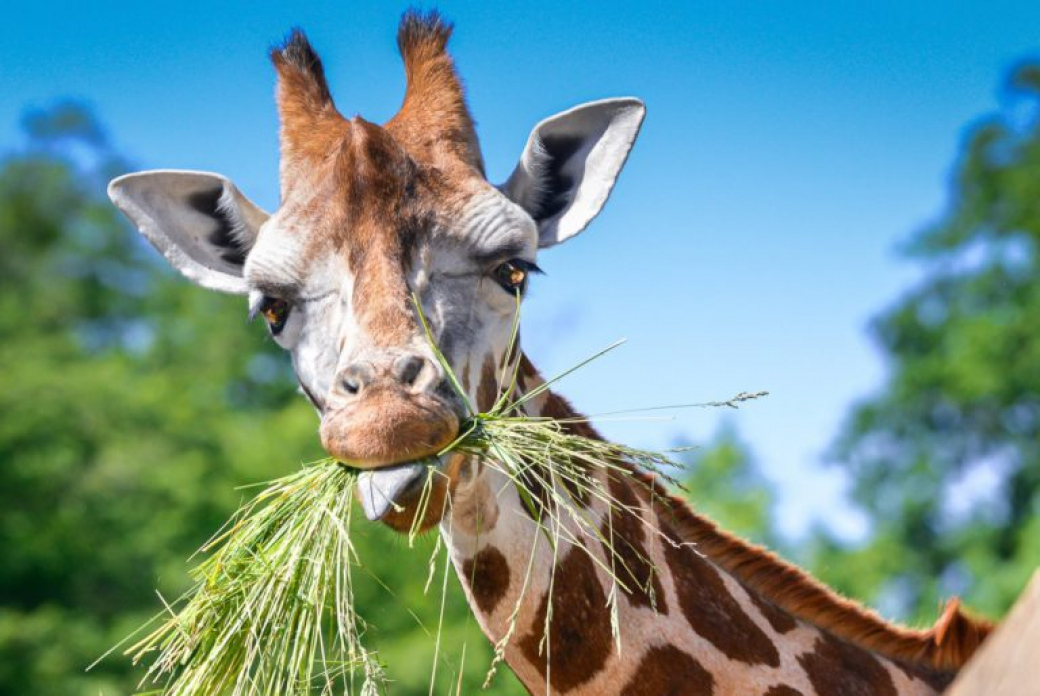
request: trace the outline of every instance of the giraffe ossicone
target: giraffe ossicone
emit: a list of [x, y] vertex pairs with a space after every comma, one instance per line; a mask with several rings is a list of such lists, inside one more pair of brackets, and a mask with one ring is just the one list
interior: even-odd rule
[[[366, 514], [400, 531], [439, 525], [478, 623], [526, 687], [536, 694], [935, 694], [946, 685], [991, 629], [951, 604], [933, 629], [918, 631], [897, 627], [831, 591], [768, 552], [722, 532], [643, 473], [586, 472], [623, 505], [611, 508], [596, 496], [571, 495], [571, 504], [599, 526], [598, 540], [574, 526], [559, 543], [549, 543], [528, 503], [499, 469], [469, 455], [444, 455], [420, 518], [417, 481], [425, 470], [414, 462], [438, 453], [458, 436], [467, 400], [485, 411], [497, 398], [514, 368], [520, 393], [534, 391], [543, 379], [511, 341], [516, 298], [525, 291], [539, 251], [578, 235], [601, 210], [639, 132], [646, 109], [637, 98], [610, 99], [585, 104], [546, 119], [535, 127], [512, 175], [499, 187], [487, 182], [475, 129], [447, 45], [452, 28], [435, 13], [407, 12], [397, 34], [408, 83], [400, 111], [382, 126], [338, 111], [316, 52], [298, 30], [270, 54], [277, 73], [281, 203], [270, 215], [253, 204], [224, 176], [202, 172], [156, 171], [126, 175], [111, 182], [110, 197], [178, 271], [204, 288], [248, 296], [250, 313], [263, 316], [275, 341], [290, 353], [299, 386], [319, 414], [321, 443], [332, 456], [367, 470], [360, 487]], [[524, 403], [527, 414], [567, 419], [582, 436], [599, 437], [562, 398], [548, 389]], [[417, 298], [433, 340], [464, 388], [464, 398], [452, 387], [421, 324], [413, 298]]]

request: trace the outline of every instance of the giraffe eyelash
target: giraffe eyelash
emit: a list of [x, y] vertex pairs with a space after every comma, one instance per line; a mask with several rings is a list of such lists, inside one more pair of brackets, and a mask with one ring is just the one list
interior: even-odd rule
[[[249, 322], [254, 321], [261, 312], [264, 304], [268, 299], [273, 299], [273, 296], [267, 295], [259, 291], [255, 291], [250, 294], [248, 305], [248, 312], [247, 317]], [[295, 306], [317, 302], [336, 294], [337, 290], [333, 289], [308, 297], [301, 297], [290, 300], [285, 299], [290, 305]]]

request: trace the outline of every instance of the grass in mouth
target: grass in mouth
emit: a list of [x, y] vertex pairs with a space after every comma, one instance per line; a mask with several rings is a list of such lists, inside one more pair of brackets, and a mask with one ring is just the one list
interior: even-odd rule
[[[349, 535], [358, 472], [328, 458], [272, 482], [236, 513], [199, 552], [208, 556], [191, 572], [196, 585], [153, 620], [149, 633], [125, 650], [135, 662], [150, 662], [141, 685], [149, 684], [155, 694], [257, 696], [348, 693], [369, 696], [385, 693], [386, 676], [377, 656], [362, 643], [369, 626], [355, 610], [352, 571], [361, 564]], [[608, 605], [616, 644], [620, 650], [617, 591], [635, 578], [614, 546], [614, 534], [602, 532], [603, 509], [610, 515], [626, 512], [626, 506], [611, 494], [605, 475], [632, 477], [636, 469], [652, 472], [675, 486], [669, 455], [582, 437], [569, 432], [570, 421], [525, 415], [524, 407], [558, 379], [602, 356], [618, 343], [525, 394], [516, 390], [518, 361], [503, 375], [501, 397], [487, 413], [476, 413], [447, 361], [436, 349], [421, 309], [418, 314], [444, 370], [469, 412], [457, 439], [440, 453], [459, 452], [478, 457], [512, 482], [539, 529], [530, 553], [533, 560], [539, 538], [548, 540], [555, 558], [562, 541], [581, 547], [609, 578]], [[488, 675], [489, 682], [515, 631], [520, 605], [517, 600], [507, 633], [498, 641]], [[423, 520], [436, 470], [433, 458], [414, 519]], [[742, 393], [728, 401], [693, 405], [734, 407], [765, 393]], [[550, 613], [546, 618], [543, 649], [548, 650]], [[590, 550], [593, 545], [607, 550], [603, 558]], [[431, 581], [438, 551], [430, 560]], [[516, 340], [518, 320], [514, 320], [512, 342]], [[580, 498], [594, 505], [576, 504]]]
[[384, 673], [375, 655], [361, 643], [367, 626], [354, 609], [352, 569], [359, 564], [349, 531], [357, 473], [342, 466], [319, 463], [272, 482], [232, 517], [222, 530], [199, 551], [210, 555], [191, 572], [196, 584], [178, 603], [179, 611], [167, 604], [166, 620], [126, 651], [137, 662], [154, 656], [143, 681], [162, 686], [154, 692], [173, 695], [218, 694], [273, 695], [347, 692], [372, 696], [383, 692]]

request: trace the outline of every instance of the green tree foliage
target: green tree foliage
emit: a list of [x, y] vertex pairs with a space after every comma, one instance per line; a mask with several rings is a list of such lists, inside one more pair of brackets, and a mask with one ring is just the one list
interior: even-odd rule
[[[172, 599], [189, 587], [187, 557], [215, 531], [247, 493], [235, 487], [267, 480], [319, 456], [314, 412], [295, 391], [287, 359], [259, 326], [247, 326], [242, 300], [198, 289], [174, 275], [125, 223], [103, 194], [108, 180], [125, 167], [110, 150], [102, 129], [85, 109], [67, 105], [27, 116], [28, 145], [0, 159], [0, 506], [0, 694], [68, 695], [132, 694], [142, 673], [117, 653], [86, 674], [84, 668], [161, 608], [155, 590]], [[365, 567], [359, 574], [358, 608], [374, 624], [369, 637], [381, 650], [397, 694], [428, 694], [440, 600], [441, 574], [424, 595], [432, 537], [413, 549], [384, 529], [361, 522], [354, 525]], [[465, 693], [475, 692], [490, 661], [490, 652], [451, 575], [449, 579], [437, 693], [447, 693], [466, 641]], [[496, 682], [496, 693], [519, 692], [507, 673]]]
[[973, 128], [958, 166], [948, 210], [937, 223], [915, 235], [906, 249], [926, 270], [924, 281], [873, 322], [873, 334], [890, 363], [890, 376], [882, 391], [857, 406], [837, 441], [834, 454], [852, 476], [854, 498], [869, 515], [875, 529], [870, 541], [852, 553], [833, 540], [822, 538], [818, 552], [819, 573], [856, 597], [875, 597], [889, 610], [924, 620], [933, 618], [940, 598], [960, 593], [979, 610], [997, 615], [1009, 607], [1040, 562], [1040, 64], [1023, 65], [1012, 74], [1005, 109]]

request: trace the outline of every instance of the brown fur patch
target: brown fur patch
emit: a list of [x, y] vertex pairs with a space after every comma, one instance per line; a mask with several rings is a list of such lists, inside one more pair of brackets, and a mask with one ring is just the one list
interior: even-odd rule
[[[546, 396], [544, 403], [539, 415], [549, 418], [558, 419], [572, 419], [575, 412], [572, 406], [563, 398], [550, 391]], [[602, 439], [598, 432], [587, 422], [583, 420], [575, 421], [571, 420], [563, 425], [563, 429], [570, 434], [593, 439]], [[587, 506], [590, 499], [590, 492], [578, 483], [566, 478], [563, 483], [573, 501], [580, 506]], [[581, 465], [576, 462], [572, 465], [581, 469], [576, 475], [580, 476], [582, 471], [588, 471]]]
[[781, 635], [793, 630], [797, 627], [797, 621], [788, 614], [771, 603], [761, 598], [753, 592], [748, 592], [752, 601], [773, 629]]
[[677, 547], [665, 543], [665, 554], [683, 613], [692, 628], [730, 658], [752, 665], [763, 664], [776, 667], [780, 664], [779, 652], [773, 642], [750, 618], [727, 588], [717, 570], [691, 547]]
[[568, 401], [550, 390], [546, 395], [545, 402], [540, 412], [540, 416], [569, 421], [562, 425], [564, 430], [571, 434], [597, 440], [603, 440], [602, 436], [593, 427], [589, 422], [579, 415]]
[[551, 498], [543, 481], [543, 473], [525, 469], [517, 474], [523, 485], [530, 497], [517, 493], [521, 501], [521, 507], [526, 514], [535, 521], [540, 520], [551, 502]]
[[470, 589], [478, 608], [486, 615], [491, 615], [508, 590], [510, 579], [510, 571], [506, 559], [498, 549], [492, 546], [486, 546], [473, 557], [464, 561], [462, 580]]
[[477, 391], [477, 407], [478, 411], [485, 413], [489, 412], [497, 401], [499, 394], [498, 380], [493, 359], [489, 354], [486, 358], [482, 368], [480, 380]]
[[635, 672], [620, 692], [626, 696], [709, 696], [713, 694], [714, 680], [711, 674], [691, 655], [671, 645], [651, 648], [644, 655]]
[[546, 618], [549, 611], [549, 596], [543, 597], [534, 616], [530, 634], [518, 640], [518, 646], [525, 657], [544, 676], [549, 670], [549, 683], [555, 691], [563, 693], [586, 682], [602, 669], [610, 654], [612, 639], [605, 592], [596, 574], [594, 565], [584, 550], [573, 547], [556, 568], [552, 598], [552, 616], [544, 649], [540, 650]]
[[519, 392], [523, 393], [527, 391], [527, 378], [522, 369], [516, 373], [516, 388]]
[[798, 690], [786, 685], [777, 685], [769, 688], [762, 696], [804, 696], [801, 691]]
[[519, 374], [524, 380], [539, 378], [539, 373], [533, 363], [527, 358], [526, 354], [521, 353], [521, 360]]
[[624, 585], [621, 589], [633, 606], [652, 607], [662, 614], [667, 613], [667, 604], [663, 587], [659, 577], [660, 570], [655, 568], [646, 549], [647, 532], [644, 528], [644, 523], [637, 515], [641, 515], [638, 498], [633, 490], [615, 474], [608, 474], [610, 495], [622, 506], [618, 511], [611, 510], [609, 520], [605, 520], [601, 532], [605, 559], [610, 563], [612, 554], [616, 554], [615, 563], [617, 575]]
[[339, 153], [336, 177], [346, 205], [336, 229], [337, 240], [355, 277], [352, 299], [358, 320], [376, 346], [397, 347], [422, 334], [413, 306], [406, 277], [418, 236], [428, 230], [433, 207], [435, 176], [422, 171], [387, 130], [358, 117], [352, 120], [349, 136]]
[[824, 633], [816, 642], [813, 651], [802, 655], [797, 659], [804, 669], [818, 696], [897, 696], [896, 689], [889, 673], [875, 657], [864, 649], [849, 644]]
[[[685, 500], [675, 496], [657, 494], [653, 499], [655, 508], [665, 523], [672, 526], [681, 540], [692, 543], [723, 570], [745, 585], [751, 594], [757, 594], [794, 617], [823, 629], [842, 639], [888, 657], [946, 672], [954, 672], [965, 663], [993, 629], [993, 623], [965, 616], [955, 601], [950, 603], [935, 628], [928, 630], [912, 630], [890, 623], [858, 604], [840, 596], [801, 570], [765, 549], [722, 531], [711, 521], [694, 513]], [[652, 475], [637, 471], [635, 475], [646, 487], [661, 491], [661, 486]]]
[[919, 681], [927, 685], [941, 693], [953, 682], [955, 675], [948, 672], [942, 672], [929, 668], [911, 664], [906, 664], [899, 660], [892, 659], [891, 663], [908, 677], [909, 679]]

